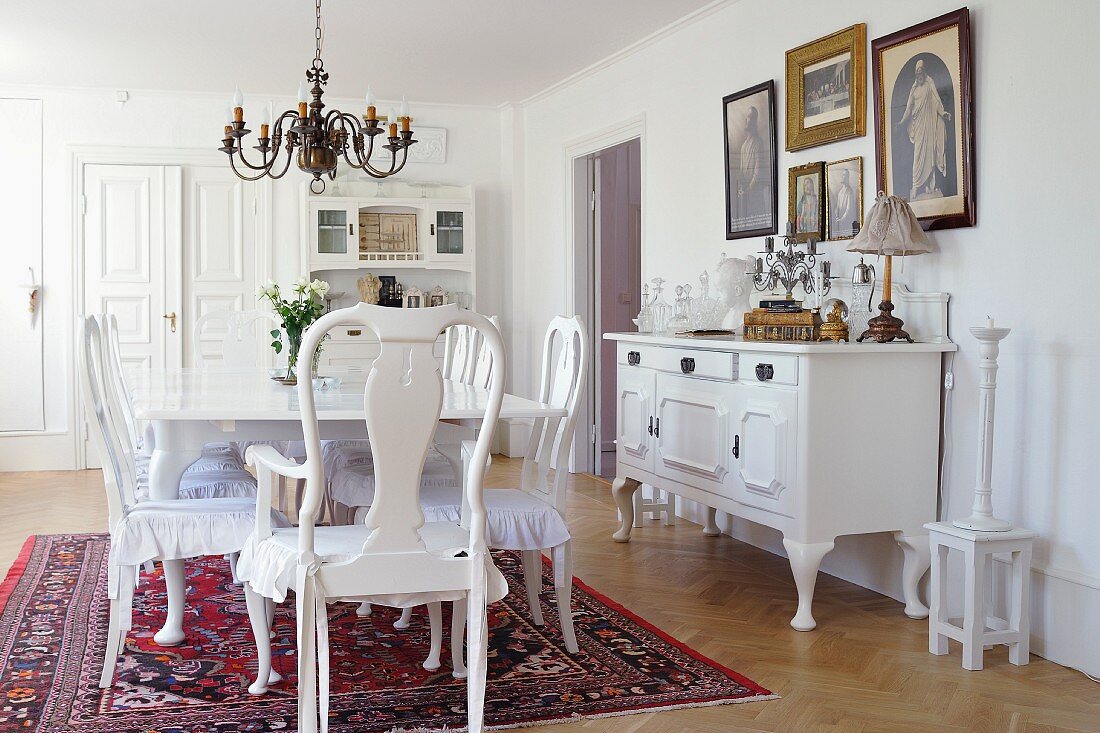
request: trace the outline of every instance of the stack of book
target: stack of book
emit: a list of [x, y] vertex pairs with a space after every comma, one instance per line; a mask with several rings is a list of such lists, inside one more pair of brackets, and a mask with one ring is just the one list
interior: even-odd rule
[[760, 306], [744, 315], [744, 339], [749, 340], [774, 341], [817, 341], [820, 337], [820, 327], [822, 323], [819, 315], [814, 311], [801, 309], [799, 301], [782, 301], [783, 303], [798, 302], [799, 308], [792, 310], [783, 304], [778, 311], [772, 306], [763, 305], [775, 301], [762, 301]]

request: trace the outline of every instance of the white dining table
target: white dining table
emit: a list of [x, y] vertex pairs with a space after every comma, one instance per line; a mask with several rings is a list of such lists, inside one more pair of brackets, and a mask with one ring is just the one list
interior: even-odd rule
[[[303, 439], [297, 387], [284, 385], [270, 378], [265, 369], [135, 369], [127, 374], [136, 418], [145, 425], [146, 444], [152, 448], [149, 472], [149, 493], [151, 500], [177, 500], [180, 481], [186, 468], [200, 457], [204, 444], [219, 442], [259, 440], [299, 440]], [[338, 387], [314, 390], [321, 439], [366, 439], [362, 393], [367, 372], [352, 370], [339, 374], [343, 381]], [[440, 421], [478, 428], [488, 401], [488, 390], [444, 379], [444, 397]], [[185, 592], [183, 560], [163, 562], [168, 601], [166, 624], [153, 637], [158, 644], [169, 646], [181, 644], [185, 637], [183, 626]], [[564, 409], [505, 393], [500, 419], [565, 417]], [[394, 421], [401, 421], [401, 415], [393, 415]]]

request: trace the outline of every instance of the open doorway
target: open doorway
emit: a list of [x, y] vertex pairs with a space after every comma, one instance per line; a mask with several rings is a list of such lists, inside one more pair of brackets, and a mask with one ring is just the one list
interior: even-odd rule
[[639, 311], [641, 294], [641, 140], [634, 138], [573, 159], [573, 200], [576, 302], [580, 313], [588, 326], [592, 342], [590, 352], [593, 356], [580, 425], [588, 427], [588, 440], [578, 441], [575, 459], [575, 469], [613, 477], [615, 468], [616, 407], [616, 343], [603, 339], [604, 333], [634, 330], [633, 320]]

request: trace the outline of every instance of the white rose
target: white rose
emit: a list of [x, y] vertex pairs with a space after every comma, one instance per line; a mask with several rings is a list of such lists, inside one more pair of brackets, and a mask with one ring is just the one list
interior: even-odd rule
[[322, 297], [327, 293], [330, 288], [329, 284], [327, 282], [316, 279], [310, 283], [311, 290]]

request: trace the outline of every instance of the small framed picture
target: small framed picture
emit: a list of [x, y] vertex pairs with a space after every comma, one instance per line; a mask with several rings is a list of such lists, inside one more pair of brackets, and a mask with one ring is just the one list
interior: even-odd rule
[[976, 221], [974, 140], [969, 18], [968, 9], [964, 8], [872, 41], [873, 81], [875, 100], [877, 189], [907, 200], [925, 230], [975, 226]]
[[826, 179], [827, 201], [826, 207], [827, 235], [828, 240], [843, 240], [853, 238], [863, 226], [862, 156], [826, 163]]
[[428, 303], [429, 307], [434, 307], [446, 305], [449, 301], [449, 294], [441, 286], [437, 286], [432, 289], [428, 295]]
[[824, 193], [825, 173], [825, 162], [816, 162], [789, 169], [789, 204], [788, 211], [789, 221], [793, 223], [796, 242], [806, 242], [811, 236], [822, 242], [825, 237], [825, 197]]
[[406, 290], [404, 296], [404, 308], [419, 308], [424, 307], [424, 294], [419, 288], [411, 287]]
[[770, 80], [750, 88], [723, 97], [726, 167], [726, 240], [776, 234], [778, 224], [777, 143], [774, 91], [774, 82]]
[[786, 109], [786, 151], [794, 151], [849, 138], [863, 136], [866, 132], [866, 24], [857, 24], [791, 50], [786, 53], [787, 104]]

